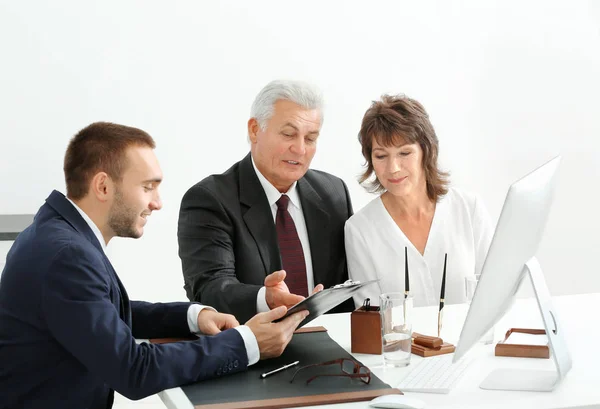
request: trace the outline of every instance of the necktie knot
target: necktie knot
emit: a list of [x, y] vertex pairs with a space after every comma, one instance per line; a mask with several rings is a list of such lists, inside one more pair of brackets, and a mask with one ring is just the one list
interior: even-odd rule
[[290, 200], [288, 196], [284, 194], [285, 195], [282, 195], [276, 203], [279, 211], [283, 210], [283, 211], [287, 210], [289, 201]]

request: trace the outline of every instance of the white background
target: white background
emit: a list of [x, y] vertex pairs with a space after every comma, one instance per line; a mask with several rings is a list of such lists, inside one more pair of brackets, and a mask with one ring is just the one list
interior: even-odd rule
[[102, 120], [140, 127], [154, 136], [165, 177], [162, 189], [164, 209], [152, 215], [142, 240], [116, 239], [109, 244], [110, 255], [132, 298], [160, 301], [185, 299], [176, 235], [180, 199], [190, 186], [212, 173], [221, 173], [247, 153], [246, 124], [254, 96], [268, 81], [278, 78], [303, 79], [317, 84], [324, 92], [327, 104], [323, 129], [313, 167], [338, 175], [348, 184], [356, 212], [373, 198], [355, 182], [363, 163], [357, 138], [361, 118], [371, 101], [384, 93], [404, 93], [424, 103], [440, 139], [442, 168], [451, 171], [453, 185], [481, 194], [493, 219], [497, 219], [509, 184], [557, 154], [564, 155], [556, 198], [538, 255], [552, 295], [600, 291], [598, 260], [600, 148], [600, 3], [581, 1], [360, 2], [310, 1], [295, 2], [267, 1], [211, 2], [189, 1], [0, 1], [0, 214], [35, 213], [54, 187], [64, 192], [62, 160], [70, 136], [91, 122]]

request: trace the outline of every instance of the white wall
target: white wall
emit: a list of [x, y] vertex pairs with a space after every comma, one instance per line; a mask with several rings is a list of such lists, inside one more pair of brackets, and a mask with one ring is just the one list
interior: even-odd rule
[[112, 259], [132, 297], [159, 301], [184, 298], [176, 235], [179, 204], [186, 189], [209, 174], [222, 172], [248, 151], [245, 128], [251, 102], [262, 86], [274, 78], [295, 78], [316, 82], [324, 91], [329, 106], [313, 167], [338, 175], [348, 183], [356, 211], [372, 198], [355, 183], [362, 161], [356, 137], [364, 110], [383, 92], [403, 92], [423, 102], [440, 137], [442, 166], [452, 172], [454, 185], [480, 193], [496, 220], [510, 183], [560, 152], [564, 157], [556, 200], [539, 254], [552, 294], [600, 291], [596, 254], [599, 248], [598, 184], [600, 65], [600, 5], [591, 1], [381, 2], [269, 1], [208, 2], [188, 1], [83, 1], [37, 2], [0, 0], [0, 213], [34, 213], [54, 187], [63, 191], [62, 158], [70, 136], [93, 121], [106, 120], [139, 127], [154, 135], [165, 176], [162, 192], [165, 208], [152, 216], [142, 240], [115, 239], [109, 246]]

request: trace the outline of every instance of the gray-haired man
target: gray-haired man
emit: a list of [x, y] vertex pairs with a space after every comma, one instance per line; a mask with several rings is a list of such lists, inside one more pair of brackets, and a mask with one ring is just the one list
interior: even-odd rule
[[[258, 312], [284, 305], [288, 307], [297, 303], [311, 292], [343, 282], [348, 278], [344, 244], [344, 224], [353, 212], [347, 188], [342, 180], [324, 172], [309, 169], [317, 145], [323, 117], [321, 94], [310, 85], [295, 81], [273, 81], [262, 89], [252, 105], [248, 128], [250, 153], [223, 174], [209, 176], [189, 189], [183, 198], [180, 211], [178, 230], [179, 249], [188, 299], [213, 306], [219, 311], [235, 315], [240, 322], [244, 322]], [[334, 311], [350, 311], [353, 303], [347, 302], [337, 307]]]

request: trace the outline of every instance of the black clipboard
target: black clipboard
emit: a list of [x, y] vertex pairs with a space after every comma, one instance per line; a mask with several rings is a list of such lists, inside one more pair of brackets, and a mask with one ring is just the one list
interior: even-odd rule
[[289, 308], [284, 316], [273, 322], [278, 322], [284, 319], [291, 314], [304, 310], [309, 310], [309, 315], [299, 324], [298, 329], [348, 299], [361, 288], [365, 286], [380, 281], [377, 279], [363, 282], [348, 280], [345, 283], [336, 285], [311, 295], [295, 305]]

